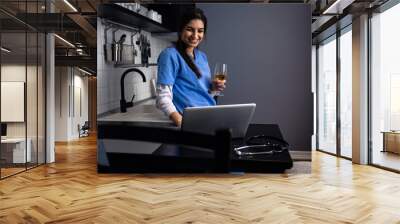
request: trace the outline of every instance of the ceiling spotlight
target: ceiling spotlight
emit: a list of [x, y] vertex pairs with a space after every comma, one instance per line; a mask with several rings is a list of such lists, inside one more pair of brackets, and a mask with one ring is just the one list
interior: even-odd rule
[[1, 49], [0, 47], [1, 51], [3, 51], [7, 53], [10, 53], [12, 51], [4, 47], [1, 47]]
[[54, 34], [55, 36], [56, 37], [62, 41], [66, 44], [73, 48], [77, 47], [65, 39], [60, 36], [56, 34]]
[[79, 70], [84, 73], [90, 76], [94, 75], [93, 74], [89, 72], [78, 67], [78, 71]]
[[78, 12], [78, 11], [68, 0], [64, 0], [65, 4], [67, 4], [74, 12]]
[[322, 12], [322, 14], [340, 14], [344, 12], [342, 11], [356, 0], [337, 0], [330, 5], [327, 9]]

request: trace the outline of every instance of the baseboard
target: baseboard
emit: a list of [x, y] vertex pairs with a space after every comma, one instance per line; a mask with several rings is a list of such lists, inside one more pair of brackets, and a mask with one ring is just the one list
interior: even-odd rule
[[311, 151], [291, 151], [293, 150], [289, 151], [291, 156], [294, 162], [295, 161], [311, 161], [312, 159], [312, 155]]

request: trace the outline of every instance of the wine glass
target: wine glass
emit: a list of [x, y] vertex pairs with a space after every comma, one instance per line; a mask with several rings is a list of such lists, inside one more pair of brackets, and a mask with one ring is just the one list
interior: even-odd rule
[[[222, 81], [226, 80], [227, 76], [227, 64], [217, 62], [214, 69], [214, 80], [217, 81]], [[220, 92], [222, 91], [216, 91], [216, 96], [222, 96], [224, 95]]]

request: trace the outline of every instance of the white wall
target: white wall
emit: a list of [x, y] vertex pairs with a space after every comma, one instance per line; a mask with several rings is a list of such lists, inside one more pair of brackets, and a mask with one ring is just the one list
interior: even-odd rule
[[[30, 86], [36, 86], [36, 81], [32, 80], [29, 76], [31, 74], [36, 74], [36, 66], [28, 66], [17, 64], [6, 64], [1, 66], [1, 81], [13, 81], [26, 82], [26, 70], [27, 72]], [[7, 137], [25, 137], [25, 122], [7, 122]], [[27, 93], [27, 103], [31, 104], [33, 102], [35, 103], [27, 106], [31, 106], [29, 112], [32, 112], [32, 107], [36, 108], [37, 104], [36, 103], [36, 88], [27, 88], [28, 92]], [[36, 131], [36, 118], [37, 120], [36, 114], [28, 113], [28, 128], [32, 128]], [[29, 133], [33, 133], [28, 129], [28, 137], [29, 137]], [[1, 110], [7, 110], [7, 108], [1, 108]]]
[[[24, 82], [26, 86], [26, 103], [22, 109], [24, 114], [26, 111], [26, 120], [23, 122], [7, 122], [7, 137], [12, 138], [24, 138], [25, 134], [29, 140], [30, 138], [32, 161], [36, 162], [37, 154], [39, 152], [39, 164], [44, 162], [44, 140], [44, 118], [43, 114], [44, 104], [44, 97], [43, 80], [44, 74], [42, 74], [42, 67], [22, 64], [20, 63], [9, 63], [1, 65], [1, 81], [13, 81]], [[10, 108], [1, 108], [2, 111], [6, 110], [10, 110]], [[6, 95], [1, 97], [7, 97]]]
[[[25, 70], [26, 68], [24, 63], [23, 65], [17, 64], [7, 64], [1, 66], [1, 75], [2, 81], [21, 81], [25, 82], [26, 81], [25, 78], [26, 71]], [[27, 69], [29, 70], [33, 69], [33, 67], [29, 65]]]
[[56, 67], [55, 70], [55, 127], [55, 141], [68, 141], [68, 122], [69, 112], [68, 114], [69, 104], [68, 87], [70, 82], [69, 81], [69, 71], [68, 67]]
[[[115, 68], [113, 64], [105, 61], [104, 50], [105, 39], [104, 36], [104, 30], [105, 26], [101, 23], [101, 19], [98, 17], [97, 28], [97, 98], [97, 114], [101, 114], [113, 110], [120, 108], [120, 79], [123, 73], [127, 68]], [[134, 102], [153, 97], [152, 96], [150, 81], [153, 77], [155, 79], [157, 75], [157, 66], [152, 66], [148, 67], [138, 67], [145, 74], [147, 82], [143, 83], [142, 78], [137, 74], [128, 75], [125, 79], [125, 92], [126, 100], [129, 101], [134, 93], [136, 95]], [[171, 45], [169, 41], [159, 38], [151, 37], [151, 33], [143, 31], [141, 33], [150, 37], [151, 48], [151, 56], [149, 59], [149, 63], [156, 63], [159, 53], [165, 48]], [[127, 36], [125, 43], [130, 43], [130, 32], [120, 30], [116, 32], [116, 39], [118, 40], [122, 34], [126, 34]], [[141, 63], [140, 52], [136, 44], [135, 46], [138, 51], [138, 55], [135, 59], [135, 63]], [[107, 33], [107, 42], [112, 43], [112, 33], [110, 29]], [[138, 33], [134, 38], [135, 42], [139, 35]]]
[[[72, 138], [79, 138], [78, 125], [82, 126], [88, 119], [88, 108], [89, 104], [88, 99], [88, 77], [82, 75], [84, 74], [75, 69], [74, 74], [74, 80], [73, 84], [74, 88], [74, 93], [73, 91], [74, 96], [70, 97], [73, 99], [71, 105], [74, 105], [72, 109], [71, 130], [70, 134]], [[80, 91], [80, 93], [77, 92]]]
[[[78, 127], [78, 123], [81, 127], [88, 118], [88, 78], [81, 72], [75, 68], [69, 67], [56, 67], [55, 110], [56, 127], [55, 140], [58, 141], [67, 141], [79, 138]], [[82, 113], [80, 113], [79, 107], [76, 106], [81, 104]]]

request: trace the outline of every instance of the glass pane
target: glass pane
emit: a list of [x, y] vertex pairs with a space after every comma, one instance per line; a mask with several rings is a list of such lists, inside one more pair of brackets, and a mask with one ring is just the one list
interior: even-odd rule
[[25, 100], [26, 82], [26, 36], [25, 32], [15, 33], [9, 32], [11, 33], [1, 33], [1, 46], [6, 50], [1, 50], [1, 120], [3, 125], [6, 124], [6, 133], [2, 133], [1, 148], [1, 171], [2, 177], [8, 176], [16, 173], [25, 170], [26, 160], [29, 156], [26, 150], [27, 143], [26, 138]]
[[45, 49], [45, 34], [39, 34], [38, 57], [38, 113], [38, 150], [38, 164], [42, 164], [45, 163], [45, 68], [45, 56], [46, 58]]
[[392, 8], [380, 14], [375, 14], [371, 20], [372, 24], [372, 72], [371, 76], [372, 90], [371, 108], [372, 124], [372, 163], [394, 169], [400, 170], [400, 99], [400, 64], [398, 61], [398, 55], [400, 51], [400, 30], [392, 27], [397, 27], [400, 20], [400, 3]]
[[37, 161], [38, 153], [37, 155], [38, 145], [37, 141], [38, 123], [38, 118], [37, 120], [38, 113], [37, 109], [38, 99], [37, 91], [38, 91], [37, 85], [38, 79], [38, 65], [37, 67], [38, 59], [38, 48], [37, 50], [38, 42], [38, 38], [37, 33], [33, 32], [31, 33], [27, 33], [28, 52], [27, 71], [27, 108], [27, 141], [29, 145], [27, 149], [31, 152], [27, 154], [29, 157], [27, 163], [28, 168], [33, 167], [37, 165]]
[[[2, 113], [14, 116], [14, 120], [6, 116], [2, 116], [3, 130], [3, 138], [0, 150], [2, 153], [0, 157], [1, 177], [7, 176], [34, 166], [45, 161], [45, 145], [44, 141], [45, 125], [45, 78], [44, 74], [45, 56], [45, 38], [44, 34], [38, 34], [37, 31], [22, 22], [24, 20], [37, 19], [36, 13], [41, 13], [45, 12], [45, 0], [38, 1], [1, 1], [0, 6], [10, 12], [13, 16], [6, 15], [0, 12], [0, 18], [7, 20], [7, 23], [0, 23], [1, 41], [1, 53], [2, 57], [0, 61], [1, 67], [2, 97], [2, 104], [1, 111]], [[7, 100], [3, 100], [4, 96]]]
[[336, 153], [336, 40], [334, 39], [327, 43], [319, 46], [318, 51], [318, 148], [321, 150], [333, 153]]
[[340, 104], [341, 136], [341, 155], [347, 157], [352, 158], [352, 34], [351, 30], [343, 34], [340, 38], [340, 70], [341, 68], [340, 77]]

